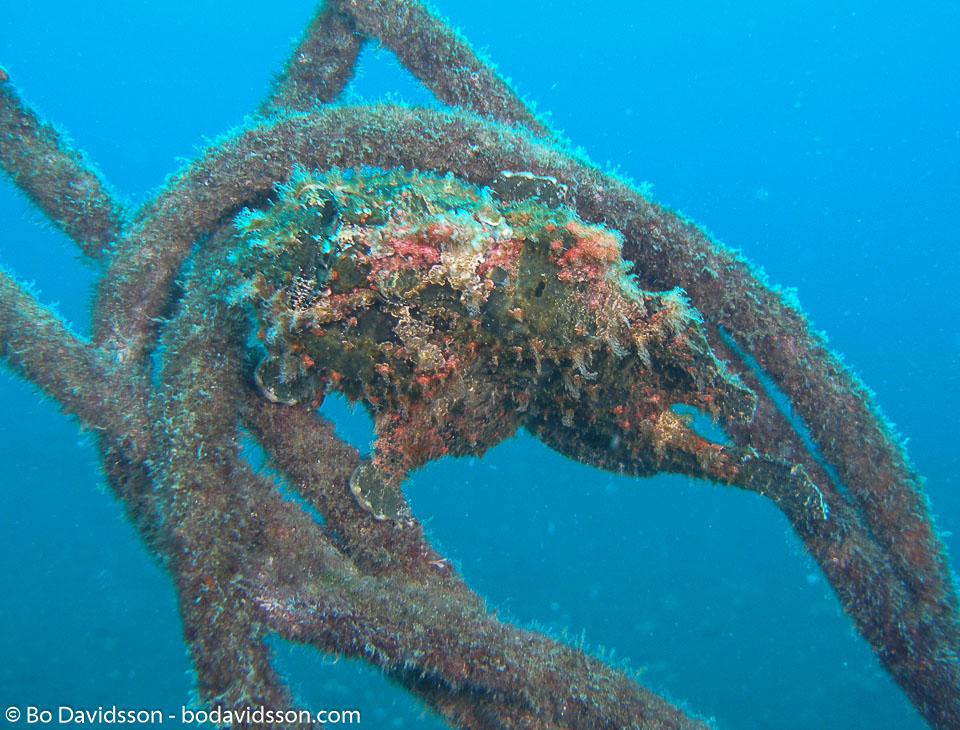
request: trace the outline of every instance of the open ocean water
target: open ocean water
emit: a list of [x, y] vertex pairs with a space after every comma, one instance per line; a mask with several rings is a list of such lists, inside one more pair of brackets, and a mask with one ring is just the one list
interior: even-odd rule
[[[959, 5], [953, 2], [611, 2], [504, 0], [470, 3], [447, 0], [432, 3], [588, 156], [651, 186], [655, 198], [680, 210], [765, 269], [773, 283], [796, 288], [804, 309], [867, 384], [905, 438], [955, 561], [960, 554], [960, 297], [960, 104]], [[406, 493], [434, 541], [501, 615], [606, 652], [642, 672], [642, 682], [727, 730], [824, 728], [914, 730], [925, 726], [858, 636], [780, 512], [760, 497], [683, 478], [627, 479], [569, 462], [523, 434], [479, 459], [438, 462], [416, 474]], [[5, 706], [178, 708], [191, 700], [191, 677], [172, 588], [100, 483], [96, 456], [86, 437], [52, 405], [3, 370], [0, 385], [0, 702]], [[0, 61], [28, 102], [69, 134], [131, 205], [142, 201], [171, 173], [255, 107], [314, 10], [312, 1], [104, 1], [7, 3], [0, 15]], [[0, 187], [0, 265], [35, 285], [80, 332], [86, 332], [93, 269], [79, 262], [64, 235], [36, 224], [39, 217], [5, 180]], [[278, 658], [310, 708], [360, 708], [365, 728], [444, 726], [378, 675], [346, 660], [333, 663], [305, 650], [278, 644]], [[370, 99], [392, 92], [413, 104], [433, 101], [387, 52], [368, 47], [349, 96]], [[362, 446], [369, 441], [369, 420], [331, 402], [344, 434]]]

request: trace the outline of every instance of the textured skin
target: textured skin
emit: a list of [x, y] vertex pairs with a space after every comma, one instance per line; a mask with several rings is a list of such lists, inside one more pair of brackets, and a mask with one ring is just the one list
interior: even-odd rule
[[607, 469], [637, 475], [668, 471], [699, 474], [733, 484], [744, 480], [746, 452], [700, 438], [673, 406], [688, 405], [719, 419], [746, 421], [752, 416], [756, 396], [728, 373], [709, 347], [698, 316], [678, 290], [658, 293], [641, 290], [627, 273], [618, 235], [603, 227], [587, 225], [565, 207], [549, 207], [537, 198], [505, 203], [454, 178], [404, 172], [343, 174], [334, 172], [321, 177], [298, 174], [265, 212], [247, 211], [237, 220], [244, 237], [241, 296], [256, 302], [259, 335], [268, 352], [257, 368], [257, 381], [269, 399], [289, 403], [318, 401], [331, 389], [363, 403], [375, 418], [376, 437], [372, 465], [355, 474], [351, 486], [360, 503], [380, 519], [409, 517], [396, 493], [407, 472], [443, 455], [479, 455], [523, 426], [570, 457]]

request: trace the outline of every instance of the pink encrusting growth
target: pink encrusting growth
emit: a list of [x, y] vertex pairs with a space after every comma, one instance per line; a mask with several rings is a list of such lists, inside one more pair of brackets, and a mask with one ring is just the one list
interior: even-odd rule
[[614, 232], [595, 226], [588, 226], [576, 220], [571, 220], [562, 227], [573, 236], [572, 245], [559, 238], [551, 240], [551, 248], [559, 253], [558, 260], [558, 277], [561, 281], [570, 282], [602, 281], [605, 277], [609, 276], [614, 265], [622, 263], [620, 240]]

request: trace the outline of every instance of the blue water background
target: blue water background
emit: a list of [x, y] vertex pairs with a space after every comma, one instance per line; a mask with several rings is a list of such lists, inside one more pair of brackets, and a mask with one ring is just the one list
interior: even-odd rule
[[[814, 323], [877, 394], [878, 403], [904, 435], [954, 559], [960, 556], [958, 485], [960, 305], [956, 296], [960, 183], [960, 64], [955, 49], [960, 13], [953, 2], [661, 3], [503, 2], [464, 3], [447, 0], [434, 4], [593, 160], [653, 185], [651, 192], [763, 266], [773, 283], [795, 288]], [[578, 466], [522, 435], [481, 459], [440, 462], [416, 475], [407, 494], [438, 545], [502, 616], [567, 637], [643, 671], [642, 681], [724, 728], [858, 728], [912, 730], [924, 725], [876, 663], [777, 509], [758, 497], [681, 478], [629, 480]], [[148, 555], [100, 482], [95, 452], [75, 425], [5, 371], [0, 377], [0, 700], [4, 705], [156, 707], [173, 712], [190, 699], [191, 679], [170, 582]], [[69, 134], [132, 206], [145, 200], [169, 174], [254, 108], [314, 9], [311, 2], [106, 2], [7, 3], [0, 21], [0, 60], [29, 102]], [[0, 264], [36, 286], [80, 332], [85, 332], [93, 269], [79, 262], [63, 235], [35, 225], [39, 218], [6, 181], [0, 187]], [[359, 708], [366, 728], [443, 726], [373, 673], [278, 644], [278, 658], [311, 708]], [[373, 99], [393, 89], [409, 102], [431, 101], [386, 53], [369, 50], [353, 92]], [[362, 416], [342, 425], [349, 437], [365, 440]]]

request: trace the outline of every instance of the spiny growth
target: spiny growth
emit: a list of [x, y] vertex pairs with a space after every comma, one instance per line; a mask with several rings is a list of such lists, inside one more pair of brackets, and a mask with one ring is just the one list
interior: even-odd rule
[[[372, 470], [355, 475], [354, 488], [362, 497], [385, 483], [397, 486], [409, 470], [444, 455], [480, 454], [523, 425], [575, 457], [614, 470], [643, 475], [671, 468], [676, 449], [688, 450], [712, 472], [734, 478], [720, 446], [699, 438], [670, 406], [688, 404], [718, 417], [749, 419], [755, 395], [729, 375], [710, 350], [697, 315], [678, 290], [660, 293], [643, 291], [630, 279], [616, 232], [586, 224], [567, 208], [552, 208], [535, 198], [507, 204], [453, 177], [400, 171], [343, 173], [338, 170], [324, 175], [297, 174], [266, 211], [245, 211], [236, 222], [244, 238], [239, 266], [245, 294], [256, 303], [259, 337], [268, 352], [257, 368], [256, 379], [268, 399], [290, 403], [320, 400], [331, 389], [363, 402], [374, 416], [377, 436]], [[379, 517], [399, 517], [367, 499], [364, 503]]]

